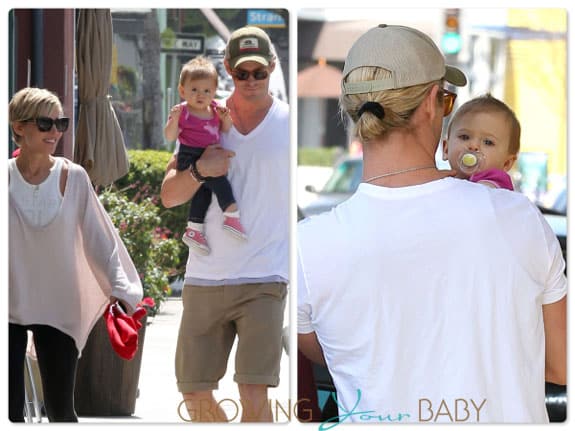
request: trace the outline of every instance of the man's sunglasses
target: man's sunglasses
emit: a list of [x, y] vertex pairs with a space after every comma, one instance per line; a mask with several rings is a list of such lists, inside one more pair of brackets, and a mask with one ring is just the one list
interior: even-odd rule
[[447, 116], [452, 112], [457, 94], [456, 94], [445, 89], [442, 89], [443, 92], [444, 116]]
[[267, 78], [269, 74], [267, 70], [263, 69], [259, 69], [252, 71], [248, 71], [241, 69], [234, 69], [232, 72], [234, 77], [240, 81], [244, 81], [249, 79], [250, 75], [256, 80], [263, 80]]
[[38, 117], [31, 119], [23, 120], [23, 122], [34, 122], [40, 132], [47, 132], [51, 130], [54, 124], [58, 132], [65, 132], [69, 125], [69, 118], [65, 117], [57, 118], [58, 119], [53, 119], [49, 117]]

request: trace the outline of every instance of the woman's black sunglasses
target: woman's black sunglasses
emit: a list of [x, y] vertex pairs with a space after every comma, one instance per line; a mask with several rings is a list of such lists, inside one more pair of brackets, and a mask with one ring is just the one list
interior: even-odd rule
[[267, 78], [269, 74], [267, 70], [263, 69], [258, 69], [254, 71], [248, 71], [241, 69], [234, 69], [233, 74], [235, 78], [241, 81], [248, 80], [250, 75], [256, 80], [263, 80]]
[[43, 132], [47, 132], [51, 130], [54, 124], [58, 132], [65, 132], [69, 125], [69, 118], [65, 117], [57, 118], [58, 119], [53, 119], [49, 117], [38, 117], [31, 119], [23, 120], [23, 122], [35, 122], [36, 125], [39, 131]]

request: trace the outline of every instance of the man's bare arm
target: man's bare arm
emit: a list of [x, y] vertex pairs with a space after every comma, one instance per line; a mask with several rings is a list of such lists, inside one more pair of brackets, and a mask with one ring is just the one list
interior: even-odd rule
[[[166, 168], [166, 173], [162, 183], [160, 197], [163, 205], [168, 208], [174, 207], [182, 204], [190, 200], [199, 188], [201, 184], [194, 179], [189, 170], [183, 171], [176, 171], [176, 156], [174, 155], [170, 160]], [[235, 152], [224, 149], [218, 145], [213, 145], [206, 148], [203, 154], [196, 163], [196, 167], [201, 176], [206, 177], [214, 177], [226, 175], [229, 167], [229, 159], [235, 155]]]
[[315, 331], [307, 334], [298, 334], [298, 349], [309, 359], [313, 362], [326, 366], [326, 364], [321, 346], [319, 343]]
[[566, 296], [554, 303], [543, 305], [543, 313], [545, 337], [545, 380], [549, 382], [561, 385], [566, 385], [567, 352], [566, 327], [566, 305], [567, 301]]

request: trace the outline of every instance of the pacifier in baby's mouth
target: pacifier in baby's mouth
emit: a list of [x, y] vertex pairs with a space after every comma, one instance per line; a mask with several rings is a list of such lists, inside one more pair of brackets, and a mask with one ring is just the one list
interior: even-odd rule
[[458, 164], [459, 168], [463, 173], [467, 175], [471, 175], [480, 170], [485, 160], [485, 156], [481, 152], [477, 151], [466, 151], [461, 154], [458, 160]]

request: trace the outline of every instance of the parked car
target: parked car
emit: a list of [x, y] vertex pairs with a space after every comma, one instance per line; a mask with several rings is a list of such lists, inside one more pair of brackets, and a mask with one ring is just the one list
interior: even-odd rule
[[315, 215], [329, 210], [340, 203], [344, 201], [354, 193], [361, 181], [362, 177], [363, 162], [361, 157], [350, 157], [342, 160], [334, 169], [332, 174], [322, 189], [318, 191], [312, 186], [306, 186], [306, 191], [317, 194], [317, 199], [301, 209], [304, 217]]
[[[317, 199], [308, 205], [298, 210], [298, 218], [309, 217], [329, 210], [350, 197], [356, 190], [362, 180], [363, 160], [358, 157], [351, 157], [341, 160], [334, 169], [333, 173], [321, 190], [318, 191], [307, 185], [306, 190], [317, 194]], [[337, 396], [331, 377], [327, 368], [313, 363], [313, 377], [317, 389], [321, 412], [322, 421], [338, 416], [336, 400]], [[566, 262], [567, 260], [567, 193], [564, 189], [550, 208], [538, 207], [558, 238]], [[546, 383], [546, 405], [551, 422], [563, 422], [566, 418], [566, 387], [549, 383]]]
[[565, 261], [567, 262], [567, 190], [563, 189], [559, 194], [554, 203], [550, 208], [548, 208], [538, 205], [538, 207], [553, 230], [559, 241]]
[[565, 187], [558, 195], [554, 203], [551, 208], [553, 210], [561, 214], [566, 214], [567, 210], [567, 190]]

